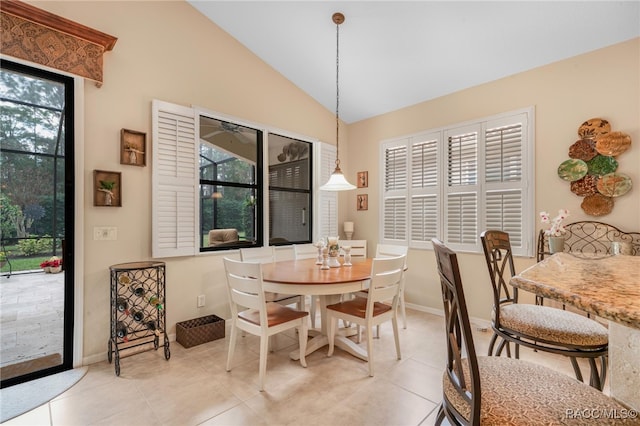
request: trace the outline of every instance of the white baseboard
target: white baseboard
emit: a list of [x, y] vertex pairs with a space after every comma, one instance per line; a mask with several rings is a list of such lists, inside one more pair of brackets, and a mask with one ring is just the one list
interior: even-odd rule
[[[417, 311], [424, 312], [439, 316], [444, 317], [444, 312], [442, 309], [438, 309], [410, 303], [406, 303], [406, 307], [413, 309]], [[491, 331], [491, 322], [487, 320], [479, 318], [470, 317], [470, 321], [473, 326], [479, 331]]]

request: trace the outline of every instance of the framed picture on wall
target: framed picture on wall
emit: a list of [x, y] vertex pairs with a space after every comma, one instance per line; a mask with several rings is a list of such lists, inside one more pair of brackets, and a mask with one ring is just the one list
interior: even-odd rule
[[146, 133], [125, 129], [121, 129], [121, 138], [120, 163], [122, 164], [146, 167]]
[[94, 170], [94, 206], [118, 207], [122, 207], [121, 177], [121, 173], [117, 172], [98, 170]]
[[368, 210], [368, 194], [358, 194], [357, 197], [357, 210]]
[[368, 171], [362, 171], [357, 173], [357, 187], [360, 188], [364, 188], [368, 187]]

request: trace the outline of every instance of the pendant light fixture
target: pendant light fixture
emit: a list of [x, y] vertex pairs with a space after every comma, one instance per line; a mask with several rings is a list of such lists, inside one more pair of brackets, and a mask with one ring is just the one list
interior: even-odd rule
[[335, 169], [326, 184], [320, 187], [320, 190], [329, 191], [340, 191], [356, 189], [356, 187], [348, 182], [345, 177], [340, 168], [339, 149], [339, 25], [343, 23], [345, 19], [344, 15], [341, 13], [334, 13], [332, 17], [333, 22], [336, 24], [336, 152]]

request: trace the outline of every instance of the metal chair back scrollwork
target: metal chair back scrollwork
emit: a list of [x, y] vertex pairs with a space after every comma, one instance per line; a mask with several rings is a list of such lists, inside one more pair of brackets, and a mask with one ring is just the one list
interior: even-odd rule
[[[640, 255], [640, 232], [625, 232], [614, 226], [602, 222], [594, 221], [580, 221], [565, 225], [566, 232], [564, 235], [564, 251], [577, 255], [584, 254], [591, 256], [599, 256], [604, 257], [612, 254], [612, 243], [615, 242], [627, 243], [631, 245], [631, 254], [636, 256]], [[537, 261], [543, 260], [546, 256], [550, 254], [548, 241], [548, 237], [542, 229], [538, 234], [537, 251]]]

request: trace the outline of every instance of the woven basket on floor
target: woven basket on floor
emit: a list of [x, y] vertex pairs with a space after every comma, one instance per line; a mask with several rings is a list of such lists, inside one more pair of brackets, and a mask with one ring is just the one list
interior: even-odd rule
[[211, 315], [176, 323], [176, 341], [186, 348], [187, 348], [225, 337], [225, 320], [215, 315]]

